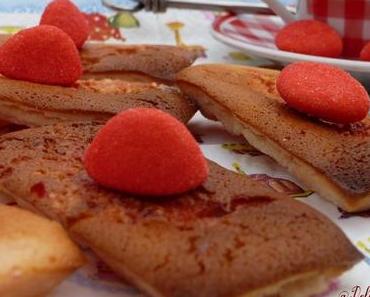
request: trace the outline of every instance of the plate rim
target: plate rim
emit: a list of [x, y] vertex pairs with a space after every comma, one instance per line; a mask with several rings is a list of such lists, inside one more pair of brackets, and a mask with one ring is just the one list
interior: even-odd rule
[[245, 51], [252, 55], [268, 59], [285, 63], [289, 63], [301, 61], [310, 62], [316, 62], [334, 65], [349, 71], [361, 73], [370, 73], [370, 62], [353, 60], [341, 59], [324, 57], [301, 54], [261, 46], [238, 40], [228, 36], [218, 30], [219, 27], [230, 18], [239, 16], [234, 15], [230, 15], [226, 17], [224, 16], [219, 19], [214, 21], [211, 28], [211, 33], [214, 38], [225, 44]]

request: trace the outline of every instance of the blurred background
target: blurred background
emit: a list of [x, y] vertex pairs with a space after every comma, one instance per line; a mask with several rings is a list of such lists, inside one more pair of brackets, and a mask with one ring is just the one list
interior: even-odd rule
[[[46, 0], [31, 0], [33, 1], [25, 0], [13, 0], [11, 1], [0, 1], [0, 11], [5, 12], [28, 12], [33, 13], [42, 11], [46, 3], [50, 2]], [[107, 11], [101, 4], [100, 0], [74, 0], [75, 3], [79, 5], [79, 7], [85, 11], [89, 12], [96, 11]], [[287, 4], [294, 4], [297, 0], [283, 0], [281, 1]], [[259, 0], [244, 0], [247, 2], [259, 2]], [[209, 0], [213, 2], [217, 2], [217, 0]], [[121, 1], [117, 0], [116, 3], [120, 3]], [[126, 0], [121, 0], [122, 4]], [[231, 2], [237, 0], [227, 0]]]
[[[195, 49], [204, 49], [206, 54], [198, 62], [217, 62], [256, 65], [265, 65], [269, 63], [260, 59], [255, 59], [214, 39], [211, 35], [211, 25], [220, 13], [201, 11], [193, 11], [169, 9], [166, 13], [157, 14], [143, 11], [134, 14], [128, 13], [118, 13], [103, 7], [100, 0], [73, 0], [86, 15], [89, 20], [91, 28], [90, 40], [101, 41], [135, 43], [162, 44], [189, 46]], [[10, 1], [0, 1], [0, 34], [13, 34], [24, 28], [37, 25], [41, 14], [49, 0], [14, 0]], [[297, 0], [281, 0], [288, 5], [294, 4]], [[125, 0], [114, 0], [115, 3], [124, 3]], [[245, 0], [252, 3], [261, 2], [258, 0]], [[228, 0], [232, 2], [241, 0]], [[216, 3], [216, 0], [209, 0]]]

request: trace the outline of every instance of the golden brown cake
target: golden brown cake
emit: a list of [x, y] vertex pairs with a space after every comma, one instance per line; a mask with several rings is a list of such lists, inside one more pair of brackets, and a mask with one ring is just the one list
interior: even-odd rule
[[85, 263], [84, 257], [75, 244], [69, 239], [67, 234], [59, 224], [51, 221], [19, 208], [0, 204], [0, 296], [9, 297], [40, 297], [44, 296], [48, 293], [74, 271]]
[[177, 77], [179, 85], [184, 94], [196, 102], [201, 110], [207, 115], [221, 121], [229, 132], [238, 135], [243, 135], [250, 144], [276, 160], [304, 183], [306, 187], [315, 191], [324, 198], [333, 202], [345, 210], [351, 212], [370, 209], [370, 118], [368, 117], [361, 122], [348, 126], [340, 127], [319, 121], [290, 109], [279, 96], [275, 87], [275, 81], [279, 73], [278, 71], [248, 67], [224, 65], [202, 65], [189, 68], [181, 72]]
[[88, 176], [81, 161], [85, 150], [101, 126], [93, 123], [81, 122], [77, 123], [63, 123], [11, 133], [0, 137], [0, 192], [4, 196], [13, 198], [21, 205], [61, 222], [77, 241], [90, 247], [120, 276], [150, 296], [177, 297], [278, 297], [309, 296], [325, 289], [329, 280], [350, 268], [362, 258], [359, 253], [336, 225], [315, 210], [304, 204], [273, 191], [264, 185], [248, 177], [224, 169], [209, 161], [210, 174], [207, 181], [197, 189], [175, 197], [159, 198], [135, 197], [99, 186]]
[[189, 66], [199, 57], [199, 53], [184, 47], [161, 45], [111, 45], [87, 43], [80, 52], [85, 77], [99, 79], [104, 77], [134, 81], [151, 81], [170, 82], [175, 79], [175, 74], [181, 70]]
[[5, 120], [13, 123], [31, 126], [38, 126], [62, 121], [85, 120], [106, 120], [123, 110], [136, 107], [151, 107], [160, 109], [170, 114], [186, 124], [196, 111], [195, 107], [181, 95], [177, 89], [163, 85], [159, 85], [155, 83], [130, 83], [117, 80], [81, 80], [71, 87], [66, 87], [46, 85], [0, 77], [0, 120]]

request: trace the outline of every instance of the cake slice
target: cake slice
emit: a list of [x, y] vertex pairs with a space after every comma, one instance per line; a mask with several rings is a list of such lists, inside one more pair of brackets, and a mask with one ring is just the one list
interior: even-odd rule
[[16, 80], [0, 77], [0, 120], [8, 121], [12, 123], [30, 126], [38, 126], [62, 121], [85, 120], [100, 120], [105, 121], [117, 113], [126, 109], [136, 107], [151, 107], [160, 109], [170, 114], [186, 124], [196, 111], [195, 107], [175, 88], [153, 83], [130, 83], [118, 80], [81, 80], [71, 87], [54, 86]]
[[190, 48], [164, 45], [112, 45], [87, 43], [80, 52], [81, 59], [84, 71], [84, 77], [98, 79], [105, 78], [122, 79], [127, 81], [156, 82], [164, 82], [169, 83], [175, 79], [175, 74], [181, 70], [191, 65], [199, 56], [199, 52], [192, 51]]
[[197, 103], [200, 109], [207, 115], [221, 121], [230, 133], [244, 136], [248, 142], [262, 152], [272, 157], [305, 184], [307, 188], [315, 191], [324, 198], [329, 200], [348, 212], [353, 212], [370, 209], [370, 118], [368, 117], [361, 122], [348, 126], [340, 127], [321, 122], [288, 108], [278, 94], [275, 87], [275, 81], [279, 73], [278, 71], [248, 67], [224, 65], [201, 65], [186, 69], [177, 76], [178, 84], [185, 95]]
[[9, 297], [39, 297], [44, 296], [78, 268], [85, 264], [84, 257], [78, 248], [69, 238], [65, 231], [58, 223], [54, 222], [13, 206], [8, 206], [0, 204], [0, 260], [1, 264], [0, 269], [0, 296]]
[[251, 178], [224, 169], [209, 161], [210, 174], [207, 181], [201, 186], [190, 192], [172, 197], [138, 197], [101, 187], [88, 177], [82, 163], [85, 150], [101, 126], [96, 123], [81, 122], [77, 123], [64, 123], [14, 132], [0, 137], [0, 193], [4, 196], [13, 198], [21, 205], [62, 223], [76, 241], [88, 246], [120, 276], [151, 297], [225, 297], [285, 297], [308, 296], [326, 289], [329, 280], [336, 277], [356, 264], [362, 257], [338, 227], [324, 216], [305, 204], [277, 193]]

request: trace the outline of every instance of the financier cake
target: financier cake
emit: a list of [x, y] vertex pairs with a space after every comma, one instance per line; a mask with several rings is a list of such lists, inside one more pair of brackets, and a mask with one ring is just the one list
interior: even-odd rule
[[86, 174], [82, 160], [85, 150], [101, 127], [99, 123], [78, 122], [58, 124], [14, 132], [0, 137], [0, 193], [15, 200], [21, 205], [62, 223], [75, 240], [89, 247], [120, 276], [150, 296], [159, 297], [227, 297], [238, 296], [259, 297], [265, 296], [276, 297], [310, 296], [326, 289], [329, 280], [349, 269], [363, 258], [338, 227], [324, 216], [308, 206], [271, 190], [264, 185], [248, 177], [224, 169], [210, 161], [208, 179], [202, 185], [191, 191], [171, 197], [160, 197], [147, 199], [108, 189], [97, 184]]
[[44, 296], [77, 269], [86, 263], [84, 257], [78, 248], [70, 239], [60, 224], [14, 206], [9, 206], [0, 204], [0, 260], [1, 264], [0, 269], [0, 296], [9, 297], [37, 297]]
[[175, 88], [153, 83], [137, 83], [106, 79], [102, 80], [81, 80], [76, 82], [74, 86], [67, 87], [39, 84], [0, 77], [0, 120], [5, 120], [14, 123], [29, 126], [38, 126], [62, 121], [85, 120], [107, 120], [119, 112], [134, 107], [148, 107], [157, 108], [170, 114], [185, 123], [190, 120], [196, 111], [195, 106], [182, 96], [180, 92]]
[[241, 66], [221, 65], [201, 65], [188, 68], [178, 74], [178, 84], [185, 95], [193, 100], [206, 115], [222, 122], [227, 130], [231, 133], [244, 136], [248, 142], [259, 150], [270, 156], [296, 176], [310, 189], [347, 211], [352, 212], [370, 209], [370, 116], [357, 123], [341, 126], [325, 123], [289, 108], [278, 94], [275, 84], [279, 71]]

